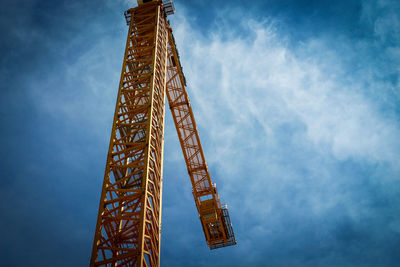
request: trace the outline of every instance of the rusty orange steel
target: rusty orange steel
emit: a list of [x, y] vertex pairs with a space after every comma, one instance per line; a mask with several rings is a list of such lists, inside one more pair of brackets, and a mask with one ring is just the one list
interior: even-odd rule
[[128, 10], [126, 14], [129, 19], [129, 28], [115, 111], [97, 220], [90, 265], [95, 266], [160, 266], [160, 258], [163, 158], [165, 95], [167, 96], [193, 187], [193, 194], [208, 246], [212, 249], [236, 244], [227, 207], [221, 205], [215, 184], [212, 183], [201, 145], [192, 110], [185, 87], [185, 81], [171, 28], [166, 20], [169, 6], [161, 1], [138, 1], [139, 6]]

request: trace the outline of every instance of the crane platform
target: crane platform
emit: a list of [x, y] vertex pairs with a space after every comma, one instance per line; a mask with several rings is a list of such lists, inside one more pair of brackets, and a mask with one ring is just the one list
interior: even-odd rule
[[225, 229], [227, 238], [227, 241], [224, 241], [213, 243], [210, 247], [211, 250], [228, 246], [235, 245], [237, 244], [233, 230], [232, 224], [230, 218], [228, 208], [226, 204], [224, 205], [223, 205], [221, 209], [223, 217], [224, 224], [225, 224], [223, 228]]

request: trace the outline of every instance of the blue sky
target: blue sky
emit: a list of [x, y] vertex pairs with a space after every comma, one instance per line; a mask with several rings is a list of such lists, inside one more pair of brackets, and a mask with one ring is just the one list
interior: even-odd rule
[[[162, 266], [396, 266], [400, 260], [398, 250], [400, 243], [400, 3], [394, 0], [342, 1], [177, 1], [176, 14], [170, 17], [188, 84], [188, 89], [209, 167], [224, 203], [228, 203], [234, 229], [238, 242], [237, 246], [211, 251], [206, 246], [192, 197], [190, 183], [171, 116], [166, 114], [162, 241]], [[4, 0], [0, 12], [1, 50], [0, 65], [1, 158], [0, 209], [0, 255], [3, 266], [87, 266], [89, 260], [127, 29], [122, 12], [134, 5], [134, 1], [72, 1]]]

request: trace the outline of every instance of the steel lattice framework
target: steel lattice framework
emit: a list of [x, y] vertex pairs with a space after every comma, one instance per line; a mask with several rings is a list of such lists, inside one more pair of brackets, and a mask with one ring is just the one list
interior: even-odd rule
[[215, 183], [212, 183], [207, 165], [205, 159], [191, 106], [188, 95], [185, 88], [185, 80], [171, 29], [170, 29], [168, 50], [167, 79], [167, 97], [174, 121], [191, 181], [192, 185], [194, 198], [207, 242], [211, 249], [236, 244], [236, 241], [234, 236], [226, 206], [221, 207], [220, 201]]
[[212, 183], [200, 142], [193, 114], [185, 87], [185, 81], [171, 29], [165, 15], [172, 4], [167, 5], [158, 0], [139, 2], [139, 6], [128, 10], [126, 15], [129, 19], [129, 28], [108, 153], [91, 258], [91, 266], [159, 266], [161, 226], [162, 189], [165, 95], [167, 96], [193, 187], [193, 194], [207, 242], [211, 249], [236, 244], [228, 213], [226, 206], [221, 206], [215, 184]]

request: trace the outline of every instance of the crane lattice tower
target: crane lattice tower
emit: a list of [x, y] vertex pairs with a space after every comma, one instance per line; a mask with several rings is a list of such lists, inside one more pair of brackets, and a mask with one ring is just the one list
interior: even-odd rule
[[160, 266], [160, 258], [163, 160], [165, 105], [165, 95], [168, 100], [192, 185], [194, 199], [208, 246], [213, 249], [236, 244], [235, 238], [226, 205], [221, 205], [216, 185], [212, 183], [201, 145], [194, 117], [187, 92], [185, 80], [171, 28], [166, 16], [174, 13], [173, 1], [149, 0], [138, 0], [138, 7], [127, 10], [125, 14], [129, 27], [111, 134], [99, 207], [90, 266]]

